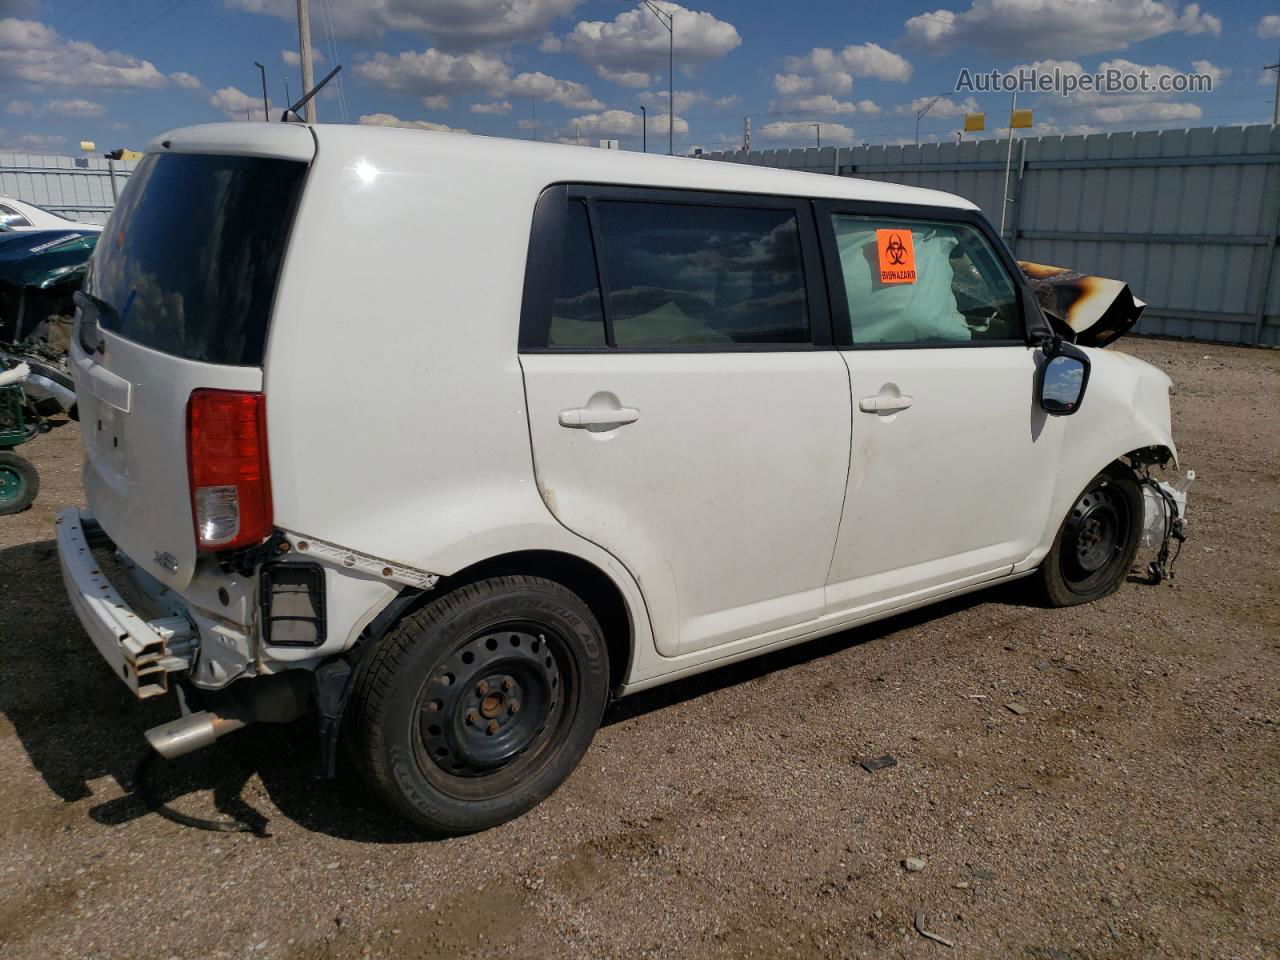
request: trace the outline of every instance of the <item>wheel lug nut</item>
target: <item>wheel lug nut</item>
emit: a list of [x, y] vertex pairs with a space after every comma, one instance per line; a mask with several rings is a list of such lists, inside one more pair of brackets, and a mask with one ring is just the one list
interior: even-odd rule
[[481, 724], [481, 719], [478, 713], [474, 710], [469, 710], [465, 716], [465, 720], [468, 725], [479, 727]]
[[491, 735], [497, 732], [499, 728], [499, 724], [495, 719], [488, 724], [487, 729], [487, 733]]
[[489, 684], [485, 681], [481, 681], [476, 688], [476, 695], [483, 698], [489, 691]]
[[508, 707], [510, 715], [514, 715], [519, 712], [520, 706], [520, 702], [517, 700], [511, 700]]
[[501, 686], [504, 691], [509, 691], [513, 689], [515, 685], [513, 680], [508, 676], [501, 681]]

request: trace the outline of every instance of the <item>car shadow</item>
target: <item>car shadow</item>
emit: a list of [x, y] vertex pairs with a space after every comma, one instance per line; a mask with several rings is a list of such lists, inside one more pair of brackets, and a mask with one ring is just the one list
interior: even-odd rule
[[[340, 750], [337, 779], [316, 779], [317, 748], [313, 722], [308, 718], [286, 725], [261, 724], [250, 736], [235, 734], [209, 748], [174, 761], [154, 760], [145, 771], [147, 790], [140, 790], [139, 768], [147, 754], [143, 731], [178, 716], [172, 696], [139, 702], [112, 674], [85, 635], [63, 593], [53, 540], [0, 549], [0, 581], [11, 585], [0, 619], [0, 737], [12, 731], [49, 790], [65, 803], [81, 802], [107, 790], [99, 781], [112, 779], [123, 793], [89, 806], [88, 815], [100, 824], [119, 825], [152, 815], [157, 802], [194, 817], [236, 822], [255, 833], [269, 830], [269, 807], [308, 830], [361, 843], [422, 843], [424, 836], [392, 813], [353, 770]], [[958, 598], [670, 683], [611, 703], [602, 722], [611, 726], [807, 662], [822, 659], [900, 630], [986, 602], [1026, 604], [1016, 582]]]

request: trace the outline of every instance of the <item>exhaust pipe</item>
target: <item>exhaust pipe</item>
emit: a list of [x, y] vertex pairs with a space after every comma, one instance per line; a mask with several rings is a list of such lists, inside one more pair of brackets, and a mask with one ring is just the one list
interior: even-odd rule
[[254, 679], [246, 685], [243, 695], [214, 710], [194, 713], [146, 730], [144, 735], [149, 745], [164, 758], [173, 759], [211, 745], [219, 738], [256, 722], [289, 723], [301, 717], [311, 708], [312, 679], [311, 671], [291, 670], [283, 673]]

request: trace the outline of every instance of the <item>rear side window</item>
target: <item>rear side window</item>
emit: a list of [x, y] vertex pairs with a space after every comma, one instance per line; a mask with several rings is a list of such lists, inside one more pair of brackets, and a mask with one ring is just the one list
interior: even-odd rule
[[567, 349], [724, 349], [809, 346], [812, 342], [801, 230], [796, 207], [761, 206], [604, 197], [589, 199], [568, 198], [558, 279], [544, 345]]
[[613, 335], [618, 347], [677, 346], [691, 344], [789, 344], [809, 341], [808, 309], [798, 224], [793, 211], [781, 210], [601, 200], [597, 205]]
[[982, 233], [968, 224], [835, 214], [832, 221], [848, 305], [854, 346], [862, 344], [940, 345], [975, 342], [1004, 343], [1023, 340], [1024, 330], [1020, 304], [1014, 283]]
[[263, 360], [268, 324], [281, 265], [307, 166], [295, 161], [248, 157], [154, 154], [145, 158], [130, 178], [94, 256], [85, 286], [86, 292], [109, 306], [98, 317], [102, 326], [147, 347], [192, 360], [222, 364], [259, 366]]

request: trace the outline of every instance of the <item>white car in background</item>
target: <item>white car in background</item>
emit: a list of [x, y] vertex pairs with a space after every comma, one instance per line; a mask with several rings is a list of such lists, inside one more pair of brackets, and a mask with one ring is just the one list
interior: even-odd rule
[[100, 232], [102, 228], [99, 224], [84, 223], [53, 213], [38, 206], [0, 194], [0, 231], [35, 230], [51, 230], [73, 228], [82, 231]]

